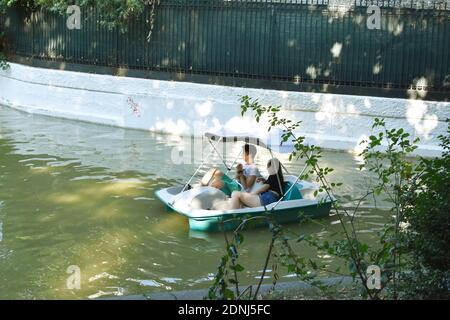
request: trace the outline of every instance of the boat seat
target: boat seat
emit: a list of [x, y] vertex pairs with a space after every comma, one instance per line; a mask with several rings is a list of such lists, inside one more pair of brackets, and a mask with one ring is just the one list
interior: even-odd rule
[[[296, 200], [298, 200], [303, 199], [302, 195], [298, 187], [296, 186], [294, 186], [286, 195], [283, 199], [283, 201]], [[290, 187], [291, 189], [292, 183], [290, 182], [285, 182], [284, 185], [284, 189], [285, 191], [289, 190]]]

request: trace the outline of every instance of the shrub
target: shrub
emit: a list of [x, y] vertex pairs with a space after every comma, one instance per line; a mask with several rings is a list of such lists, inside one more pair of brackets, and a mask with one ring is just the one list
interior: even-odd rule
[[[450, 272], [450, 170], [450, 135], [438, 137], [444, 150], [443, 157], [432, 159], [421, 159], [418, 169], [416, 180], [411, 192], [405, 196], [405, 213], [404, 222], [408, 225], [403, 235], [403, 241], [406, 252], [410, 259], [410, 273], [404, 273], [404, 293], [407, 298], [437, 299], [450, 298], [449, 290]], [[448, 120], [448, 133], [450, 134], [450, 121]]]

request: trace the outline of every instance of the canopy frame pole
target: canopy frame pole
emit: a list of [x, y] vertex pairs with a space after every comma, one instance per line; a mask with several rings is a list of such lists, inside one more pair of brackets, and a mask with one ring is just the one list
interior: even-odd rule
[[[291, 186], [282, 196], [276, 203], [272, 208], [271, 210], [272, 212], [285, 197], [293, 188], [296, 185], [307, 168], [308, 167], [308, 163], [307, 165], [306, 163], [303, 169], [299, 175], [297, 177], [295, 181]], [[312, 156], [312, 152], [311, 150], [311, 154]]]
[[[227, 170], [226, 174], [228, 177], [229, 172], [233, 169], [232, 168], [237, 161], [237, 160], [241, 155], [243, 153], [243, 149], [242, 147], [238, 155], [234, 160], [231, 166], [232, 167], [228, 167], [225, 160], [222, 156], [217, 150], [214, 146], [213, 147], [216, 151], [216, 152], [221, 159]], [[241, 190], [244, 190], [244, 188], [240, 182], [234, 179], [238, 184], [241, 188]], [[208, 141], [211, 143], [212, 146], [211, 140]]]
[[[216, 145], [215, 147], [209, 138], [208, 140], [209, 142], [212, 147], [216, 152], [219, 157], [226, 168], [228, 172], [231, 171], [231, 170], [226, 163], [226, 162], [224, 158], [218, 150], [217, 151]], [[222, 139], [221, 137], [220, 139]]]
[[[226, 173], [227, 177], [229, 173], [234, 165], [237, 161], [238, 157], [239, 158], [243, 151], [243, 149], [242, 148], [238, 155], [235, 159], [231, 166], [232, 167], [228, 167], [224, 158], [220, 153], [215, 147], [212, 143], [210, 139], [209, 140], [209, 141], [212, 146], [218, 155], [222, 162], [226, 168], [227, 172]], [[241, 188], [242, 191], [244, 189], [241, 183], [240, 182], [235, 180]]]
[[[207, 155], [202, 161], [198, 168], [184, 186], [183, 188], [178, 195], [178, 197], [177, 198], [173, 200], [171, 204], [174, 205], [175, 202], [179, 200], [181, 194], [185, 191], [187, 187], [191, 182], [192, 180], [203, 166], [205, 163], [214, 152], [216, 149], [212, 143], [211, 142], [211, 140], [209, 140], [210, 142], [213, 147]], [[216, 146], [219, 144], [222, 139], [220, 137], [216, 144]]]
[[286, 167], [280, 162], [280, 164], [287, 174], [291, 174], [290, 173]]
[[243, 152], [243, 148], [242, 147], [238, 155], [234, 160], [230, 167], [227, 167], [228, 170], [227, 173], [228, 174], [236, 163], [237, 161], [241, 156]]

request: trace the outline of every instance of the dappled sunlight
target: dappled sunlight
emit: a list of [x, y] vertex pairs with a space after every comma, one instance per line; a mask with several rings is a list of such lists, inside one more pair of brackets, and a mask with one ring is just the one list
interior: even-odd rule
[[424, 99], [427, 95], [427, 90], [426, 90], [428, 83], [428, 81], [426, 77], [420, 77], [422, 78], [415, 79], [410, 89], [408, 89], [407, 93], [410, 99]]
[[295, 47], [297, 44], [297, 40], [295, 39], [292, 39], [288, 40], [288, 44], [287, 42], [288, 47]]
[[320, 74], [320, 69], [315, 69], [317, 68], [312, 65], [310, 67], [309, 65], [307, 69], [306, 70], [306, 74], [310, 76], [311, 80], [312, 78], [313, 80], [317, 78], [318, 74]]
[[32, 174], [48, 174], [53, 171], [55, 170], [55, 168], [47, 166], [43, 167], [34, 167], [34, 166], [30, 168]]
[[129, 178], [131, 179], [124, 179], [112, 182], [108, 182], [105, 186], [93, 186], [92, 190], [92, 193], [95, 189], [97, 193], [98, 192], [105, 194], [124, 194], [129, 195], [131, 190], [131, 194], [132, 193], [139, 187], [146, 183], [145, 182], [137, 179]]
[[[261, 124], [259, 124], [255, 121], [253, 117], [247, 117], [236, 116], [231, 118], [224, 124], [223, 129], [230, 132], [259, 132], [262, 130], [267, 131], [267, 127], [265, 125], [267, 122], [267, 116], [261, 116]], [[264, 127], [264, 129], [261, 128]]]
[[80, 194], [64, 194], [60, 195], [56, 194], [52, 194], [47, 198], [51, 201], [58, 204], [75, 204], [81, 202], [82, 202], [84, 197]]
[[352, 103], [350, 103], [346, 105], [346, 113], [349, 114], [358, 114], [358, 112], [354, 104]]
[[374, 65], [373, 68], [373, 74], [376, 75], [380, 74], [381, 70], [382, 72], [383, 66], [379, 63], [378, 63]]
[[[143, 193], [137, 188], [140, 187], [146, 182], [136, 179], [127, 179], [123, 180], [108, 182], [104, 182], [95, 184], [83, 185], [83, 187], [69, 193], [64, 193], [56, 192], [48, 196], [48, 200], [58, 204], [84, 204], [97, 201], [102, 198], [106, 198], [112, 196], [119, 196], [134, 197]], [[102, 210], [103, 213], [105, 210]]]
[[186, 134], [190, 132], [190, 127], [185, 120], [177, 119], [179, 120], [167, 119], [162, 119], [158, 117], [154, 126], [152, 126], [148, 129], [151, 131], [158, 132], [170, 132], [171, 134], [178, 135]]
[[347, 116], [345, 117], [354, 116], [352, 117], [358, 116], [360, 112], [358, 110], [354, 104], [350, 103], [345, 103], [341, 97], [325, 95], [316, 95], [313, 101], [319, 106], [319, 110], [315, 114], [315, 119], [319, 121], [332, 121], [338, 115]]
[[165, 233], [169, 233], [174, 230], [185, 231], [189, 230], [188, 222], [187, 218], [174, 212], [166, 212], [166, 216], [162, 218], [156, 223], [149, 225], [148, 230], [151, 234]]
[[364, 24], [365, 24], [366, 20], [366, 17], [361, 14], [355, 14], [353, 17], [353, 22], [358, 25], [360, 26]]
[[327, 9], [338, 17], [342, 17], [346, 15], [354, 6], [354, 0], [329, 0], [328, 3]]
[[280, 98], [284, 100], [287, 99], [288, 99], [289, 95], [289, 92], [285, 91], [280, 91]]
[[178, 72], [177, 71], [176, 76], [179, 81], [184, 81], [186, 77], [186, 74], [182, 72]]
[[150, 130], [150, 133], [158, 143], [163, 144], [170, 148], [176, 147], [180, 145], [185, 145], [188, 140], [188, 137], [184, 135], [170, 134], [157, 134]]
[[160, 89], [160, 84], [161, 84], [160, 80], [152, 80], [152, 88], [155, 89]]
[[445, 75], [444, 80], [444, 87], [450, 87], [450, 74], [446, 74], [448, 75]]
[[115, 72], [115, 76], [122, 77], [126, 77], [128, 75], [128, 71], [130, 71], [126, 68], [122, 68], [124, 67], [120, 68], [117, 68]]
[[334, 100], [332, 96], [325, 96], [323, 95], [320, 102], [320, 107], [319, 111], [315, 113], [315, 119], [319, 121], [323, 121], [328, 120], [328, 121], [332, 120], [336, 111], [336, 103], [335, 98]]
[[311, 99], [314, 103], [318, 104], [320, 101], [322, 95], [320, 94], [314, 93], [316, 94], [313, 94]]
[[54, 59], [61, 58], [60, 54], [58, 52], [62, 50], [64, 50], [65, 46], [64, 38], [60, 35], [55, 38], [51, 39], [47, 44], [45, 50], [46, 55], [51, 58]]
[[202, 103], [196, 103], [194, 109], [195, 107], [196, 112], [199, 117], [205, 117], [211, 114], [213, 111], [214, 105], [213, 107], [213, 102], [209, 100], [206, 101]]
[[438, 125], [439, 120], [437, 115], [428, 113], [428, 108], [427, 104], [423, 101], [419, 100], [408, 100], [407, 110], [406, 115], [408, 121], [419, 135], [426, 140], [430, 139], [430, 134]]
[[169, 66], [170, 64], [170, 59], [168, 58], [164, 58], [161, 63], [163, 67], [164, 66]]
[[343, 45], [342, 43], [336, 42], [333, 46], [330, 51], [332, 54], [333, 58], [339, 58], [341, 54]]
[[95, 218], [102, 219], [112, 219], [121, 217], [122, 218], [126, 218], [129, 213], [129, 212], [125, 210], [121, 210], [119, 205], [113, 201], [111, 201], [111, 203], [100, 206], [99, 208], [95, 210]]
[[107, 273], [108, 272], [103, 272], [98, 274], [94, 276], [93, 276], [88, 279], [88, 282], [92, 282], [101, 279], [118, 279], [118, 277]]
[[59, 62], [59, 65], [58, 69], [60, 70], [64, 70], [68, 67], [67, 66], [65, 62], [61, 62], [60, 64]]
[[211, 123], [212, 121], [212, 126], [210, 127], [210, 131], [219, 131], [222, 127], [221, 123], [220, 125], [220, 121], [217, 117], [213, 117]]
[[390, 15], [388, 15], [387, 28], [388, 32], [392, 33], [394, 36], [398, 36], [401, 35], [404, 30], [404, 23], [398, 17]]

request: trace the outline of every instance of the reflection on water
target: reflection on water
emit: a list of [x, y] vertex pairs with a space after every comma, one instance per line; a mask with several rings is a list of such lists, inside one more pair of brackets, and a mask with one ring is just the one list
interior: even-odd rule
[[[182, 139], [143, 132], [29, 115], [0, 106], [0, 298], [90, 298], [127, 294], [139, 294], [169, 290], [199, 289], [207, 287], [224, 251], [223, 234], [190, 233], [186, 219], [176, 214], [166, 212], [163, 206], [155, 199], [154, 190], [187, 180], [196, 168], [195, 164], [172, 164], [170, 156], [175, 146], [195, 148], [191, 139]], [[338, 152], [326, 152], [323, 160], [325, 165], [335, 168], [334, 178], [345, 183], [339, 195], [351, 206], [351, 199], [363, 193], [368, 179], [357, 170], [357, 161], [352, 154]], [[246, 231], [245, 242], [241, 250], [241, 264], [247, 268], [243, 276], [246, 283], [253, 283], [261, 271], [270, 237], [266, 229]], [[362, 237], [369, 242], [386, 219], [386, 213], [375, 209], [371, 203], [364, 203], [356, 221]], [[339, 228], [337, 218], [331, 217], [317, 222], [288, 226], [293, 232], [330, 238]], [[75, 264], [81, 268], [81, 290], [66, 290], [67, 268]], [[338, 264], [330, 256], [315, 253], [303, 245], [297, 245], [296, 249], [307, 257], [316, 257], [330, 264]], [[257, 158], [260, 167], [264, 168], [268, 154], [260, 152]], [[285, 162], [289, 170], [295, 173], [302, 169], [302, 164], [292, 165]], [[233, 163], [235, 154], [227, 153], [226, 160]], [[282, 279], [289, 280], [289, 274]]]

